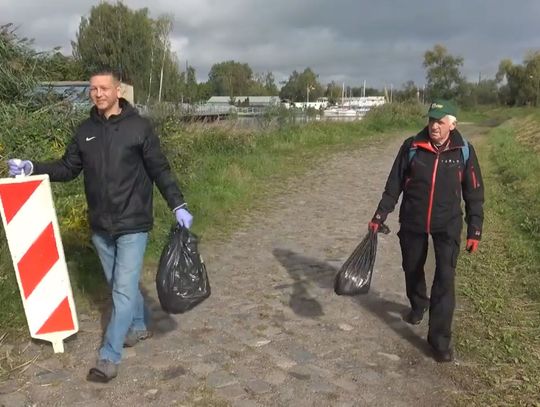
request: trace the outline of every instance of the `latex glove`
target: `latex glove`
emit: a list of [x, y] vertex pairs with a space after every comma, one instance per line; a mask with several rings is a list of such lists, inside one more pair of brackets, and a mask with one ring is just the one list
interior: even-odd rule
[[7, 161], [9, 171], [9, 175], [14, 176], [23, 174], [26, 175], [31, 175], [33, 171], [33, 165], [31, 161], [18, 159], [11, 159]]
[[374, 233], [378, 233], [377, 232], [380, 226], [380, 224], [376, 222], [370, 221], [368, 224], [368, 229]]
[[175, 216], [179, 225], [188, 229], [191, 227], [193, 221], [193, 217], [187, 210], [183, 208], [180, 208], [175, 211]]
[[469, 253], [473, 253], [476, 251], [477, 251], [479, 244], [479, 240], [473, 239], [467, 239], [466, 245], [466, 249]]

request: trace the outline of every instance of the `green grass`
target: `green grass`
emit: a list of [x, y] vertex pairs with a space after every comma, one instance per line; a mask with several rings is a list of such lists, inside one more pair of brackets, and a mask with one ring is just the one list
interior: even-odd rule
[[[192, 166], [188, 184], [183, 188], [187, 201], [195, 216], [194, 231], [205, 238], [223, 237], [241, 222], [245, 213], [254, 207], [263, 204], [264, 198], [272, 191], [279, 190], [281, 185], [289, 178], [299, 175], [312, 166], [317, 158], [345, 148], [358, 147], [364, 142], [381, 136], [384, 134], [366, 130], [364, 126], [358, 123], [335, 123], [331, 124], [315, 124], [284, 130], [279, 130], [259, 137], [249, 148], [233, 153], [211, 150], [197, 152], [197, 162]], [[159, 220], [151, 246], [151, 251], [159, 250], [166, 235], [167, 226], [173, 219], [162, 199], [156, 199], [156, 208]]]
[[527, 121], [519, 114], [519, 119], [514, 119], [493, 130], [479, 147], [486, 191], [485, 218], [483, 238], [478, 256], [461, 256], [459, 271], [459, 291], [463, 299], [464, 309], [458, 313], [456, 320], [456, 335], [458, 351], [467, 360], [464, 366], [455, 372], [465, 391], [458, 400], [459, 405], [520, 406], [538, 406], [540, 390], [540, 184], [540, 157], [535, 151], [518, 141], [518, 134], [522, 139], [536, 138], [536, 143], [540, 142], [539, 136], [523, 129], [530, 120], [536, 121], [536, 129], [540, 123], [538, 116], [527, 116]]

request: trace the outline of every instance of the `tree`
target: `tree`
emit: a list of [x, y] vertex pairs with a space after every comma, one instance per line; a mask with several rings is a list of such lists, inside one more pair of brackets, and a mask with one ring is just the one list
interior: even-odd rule
[[117, 70], [121, 73], [122, 80], [134, 85], [135, 94], [140, 95], [146, 87], [144, 81], [150, 69], [148, 62], [153, 36], [152, 20], [148, 16], [148, 9], [143, 9], [133, 12], [120, 1], [114, 5], [105, 2], [91, 8], [89, 18], [82, 17], [76, 37], [76, 41], [72, 42], [73, 54], [76, 59], [80, 60], [85, 69], [87, 74], [96, 69], [107, 67]]
[[338, 103], [340, 103], [342, 94], [342, 86], [341, 86], [334, 81], [331, 82], [326, 85], [326, 89], [324, 93], [324, 96], [328, 98], [328, 100], [329, 104], [334, 105]]
[[212, 95], [212, 89], [208, 82], [206, 82], [198, 84], [197, 89], [197, 101], [199, 101], [208, 100]]
[[289, 79], [282, 88], [280, 92], [280, 97], [283, 99], [287, 99], [296, 102], [305, 102], [308, 98], [308, 92], [309, 94], [309, 100], [315, 100], [323, 95], [324, 91], [321, 84], [318, 81], [318, 76], [308, 67], [300, 74], [294, 70]]
[[396, 101], [403, 102], [419, 101], [420, 97], [420, 91], [414, 81], [410, 80], [403, 84], [401, 89], [396, 91], [394, 98]]
[[540, 103], [540, 51], [531, 51], [525, 56], [523, 65], [514, 65], [511, 60], [505, 59], [500, 62], [498, 71], [496, 75], [496, 81], [501, 84], [499, 92], [502, 103], [509, 105], [533, 105], [538, 106]]
[[199, 101], [199, 86], [196, 80], [196, 73], [195, 69], [191, 66], [186, 66], [186, 71], [181, 73], [181, 81], [183, 85], [181, 93], [181, 98], [184, 103], [193, 103]]
[[[136, 100], [150, 102], [152, 95], [157, 95], [158, 101], [163, 97], [174, 101], [181, 96], [177, 92], [164, 90], [164, 84], [177, 84], [180, 80], [180, 73], [178, 67], [174, 67], [178, 59], [171, 53], [169, 37], [172, 27], [172, 17], [167, 15], [155, 20], [151, 19], [146, 8], [133, 11], [120, 2], [113, 4], [104, 2], [91, 8], [89, 17], [82, 17], [76, 37], [72, 44], [74, 57], [79, 61], [84, 68], [86, 75], [95, 69], [108, 68], [114, 69], [120, 72], [122, 80], [133, 85]], [[153, 88], [156, 77], [160, 85], [156, 93]]]
[[535, 106], [539, 106], [540, 102], [540, 51], [531, 51], [525, 56], [524, 63], [525, 71], [524, 92], [526, 96], [527, 102]]
[[231, 60], [212, 65], [210, 70], [208, 83], [214, 95], [221, 96], [229, 96], [232, 98], [236, 96], [243, 96], [248, 94], [253, 84], [253, 72], [250, 66], [246, 63], [242, 63]]
[[255, 77], [251, 85], [248, 95], [254, 96], [256, 95], [269, 96], [273, 96], [278, 95], [279, 92], [275, 83], [275, 79], [272, 72], [267, 72], [265, 73], [259, 73], [254, 75]]
[[159, 88], [158, 101], [161, 102], [162, 91], [165, 62], [170, 53], [170, 43], [169, 36], [172, 29], [172, 17], [169, 15], [162, 15], [155, 24], [157, 37], [159, 41], [162, 55], [161, 62], [160, 79]]
[[31, 41], [26, 38], [17, 37], [16, 30], [12, 24], [7, 24], [0, 27], [0, 74], [1, 78], [0, 83], [0, 101], [11, 103], [24, 99], [27, 94], [35, 85], [38, 76], [44, 74], [43, 66], [38, 63], [39, 56], [31, 47]]
[[463, 58], [452, 56], [443, 45], [436, 44], [433, 49], [425, 52], [423, 65], [426, 70], [427, 87], [431, 99], [439, 97], [451, 99], [456, 97], [460, 87], [464, 81], [460, 71], [463, 64]]
[[43, 73], [39, 75], [40, 80], [59, 81], [76, 81], [85, 78], [85, 73], [81, 64], [73, 56], [66, 56], [59, 52], [58, 47], [49, 55], [43, 59]]
[[275, 96], [279, 94], [279, 92], [275, 83], [275, 78], [272, 72], [269, 71], [264, 74], [263, 84], [264, 82], [264, 89], [266, 90], [267, 94], [268, 95]]

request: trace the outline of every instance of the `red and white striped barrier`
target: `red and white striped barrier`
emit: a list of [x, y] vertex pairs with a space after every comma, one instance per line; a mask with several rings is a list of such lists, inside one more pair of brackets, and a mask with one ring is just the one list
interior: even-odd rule
[[0, 179], [0, 211], [8, 243], [31, 336], [35, 338], [52, 342], [54, 353], [63, 352], [63, 340], [78, 331], [78, 324], [74, 302], [50, 186], [49, 176], [45, 175]]

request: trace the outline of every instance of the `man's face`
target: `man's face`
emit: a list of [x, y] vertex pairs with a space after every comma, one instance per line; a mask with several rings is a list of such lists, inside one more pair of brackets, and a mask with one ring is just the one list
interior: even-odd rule
[[95, 75], [90, 78], [90, 95], [93, 102], [100, 112], [107, 112], [112, 108], [118, 104], [120, 93], [120, 87], [118, 82], [114, 79], [112, 75], [108, 75]]
[[434, 144], [439, 145], [443, 144], [448, 138], [451, 130], [455, 129], [456, 125], [455, 122], [451, 122], [449, 118], [446, 116], [440, 119], [429, 118], [428, 126], [429, 134], [431, 139]]

